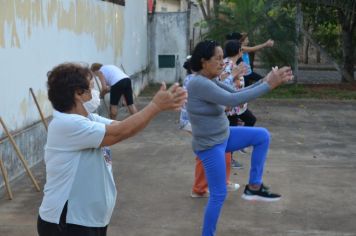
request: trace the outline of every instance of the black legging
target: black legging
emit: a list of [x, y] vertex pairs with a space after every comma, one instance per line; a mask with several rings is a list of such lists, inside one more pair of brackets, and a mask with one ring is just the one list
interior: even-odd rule
[[38, 216], [37, 227], [38, 232], [39, 236], [106, 236], [107, 230], [107, 226], [103, 227], [87, 227], [79, 225], [71, 224], [66, 223], [67, 207], [67, 202], [66, 202], [61, 214], [59, 224], [52, 223], [42, 220], [40, 216]]
[[258, 81], [263, 78], [262, 76], [254, 72], [251, 73], [251, 74], [244, 76], [245, 83], [245, 87], [246, 87]]
[[228, 117], [230, 124], [230, 126], [236, 126], [238, 125], [238, 121], [239, 119], [243, 121], [244, 122], [244, 126], [248, 126], [253, 127], [257, 120], [256, 118], [253, 114], [248, 108], [245, 112], [239, 115], [235, 114], [236, 115], [228, 116]]

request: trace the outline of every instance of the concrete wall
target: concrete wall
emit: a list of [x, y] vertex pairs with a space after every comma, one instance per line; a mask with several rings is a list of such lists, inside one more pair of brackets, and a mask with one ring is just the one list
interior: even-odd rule
[[[183, 79], [185, 75], [185, 71], [182, 67], [187, 55], [187, 16], [186, 12], [173, 12], [169, 13], [157, 13], [152, 16], [152, 20], [149, 24], [150, 45], [149, 49], [150, 59], [149, 66], [150, 64], [150, 71], [149, 76], [153, 82], [158, 83], [164, 81], [168, 83], [172, 83]], [[159, 68], [158, 59], [158, 55], [175, 55], [176, 61], [175, 68]]]
[[205, 33], [206, 31], [206, 29], [205, 28], [202, 32], [199, 26], [197, 26], [197, 23], [201, 22], [203, 20], [203, 16], [201, 10], [199, 6], [191, 4], [190, 21], [190, 34], [191, 50], [193, 50], [195, 45], [199, 42], [201, 41], [201, 34]]
[[185, 2], [186, 0], [157, 0], [156, 3], [156, 12], [177, 12], [182, 10], [181, 7], [181, 5], [183, 1]]
[[[45, 116], [49, 117], [52, 113], [52, 108], [47, 98], [46, 83], [46, 73], [57, 64], [70, 61], [90, 63], [98, 62], [123, 66], [127, 74], [132, 75], [135, 93], [138, 94], [141, 88], [147, 84], [147, 77], [146, 73], [148, 64], [147, 43], [147, 1], [126, 1], [126, 5], [122, 6], [97, 0], [9, 0], [1, 2], [0, 13], [0, 115], [7, 125], [10, 131], [16, 133], [27, 127], [28, 128], [15, 137], [16, 140], [31, 166], [43, 158], [43, 147], [46, 135], [42, 126], [38, 123], [40, 117], [28, 88], [33, 88]], [[0, 153], [12, 178], [23, 172], [23, 167], [18, 162], [13, 150], [6, 139], [2, 128], [0, 126]], [[4, 183], [0, 177], [0, 186]]]

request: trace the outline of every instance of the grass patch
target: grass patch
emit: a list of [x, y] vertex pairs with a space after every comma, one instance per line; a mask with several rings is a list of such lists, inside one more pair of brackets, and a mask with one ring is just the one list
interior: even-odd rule
[[[351, 100], [356, 100], [356, 84], [345, 84], [312, 84], [308, 85], [304, 84], [290, 84], [281, 86], [267, 94], [261, 97], [267, 99], [320, 99]], [[159, 89], [161, 85], [159, 84], [149, 84], [140, 94], [140, 96], [145, 97], [149, 97], [154, 95]], [[171, 85], [167, 85], [167, 89], [168, 87]]]
[[263, 96], [263, 98], [282, 99], [303, 99], [307, 98], [312, 99], [326, 99], [347, 100], [356, 100], [356, 86], [351, 84], [318, 84], [306, 85], [296, 84], [298, 85], [292, 84], [284, 85], [278, 88]]

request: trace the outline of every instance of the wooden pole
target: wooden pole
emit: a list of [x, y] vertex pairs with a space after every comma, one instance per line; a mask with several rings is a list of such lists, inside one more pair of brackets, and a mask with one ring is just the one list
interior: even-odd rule
[[124, 64], [120, 64], [121, 67], [124, 73], [126, 73], [125, 69], [123, 65]]
[[301, 8], [301, 4], [300, 0], [297, 0], [296, 3], [297, 8], [295, 24], [296, 36], [296, 42], [295, 49], [293, 74], [294, 76], [293, 82], [296, 84], [298, 82], [299, 72], [299, 65], [298, 61], [299, 57], [299, 39], [301, 26], [303, 23], [303, 14]]
[[350, 81], [353, 81], [353, 77], [347, 73], [341, 67], [335, 59], [321, 46], [314, 40], [309, 32], [308, 32], [303, 28], [301, 28], [301, 31], [313, 46], [320, 51], [321, 55], [322, 55], [332, 62], [332, 63], [335, 68], [340, 74], [340, 75], [345, 77], [346, 78]]
[[30, 91], [33, 98], [35, 102], [36, 106], [38, 110], [42, 121], [45, 127], [46, 131], [48, 131], [48, 125], [44, 116], [39, 105], [35, 95], [32, 88], [30, 88]]
[[13, 146], [17, 154], [24, 166], [26, 171], [34, 185], [38, 192], [39, 190], [40, 192], [40, 188], [37, 182], [32, 174], [31, 170], [29, 168], [25, 159], [17, 145], [12, 136], [8, 130], [6, 126], [1, 117], [0, 118], [0, 122], [5, 132], [9, 138], [9, 139]]
[[8, 178], [6, 169], [5, 169], [1, 156], [0, 157], [0, 166], [2, 173], [5, 184], [6, 189], [8, 194], [9, 199], [12, 200], [13, 198], [12, 192], [11, 189]]

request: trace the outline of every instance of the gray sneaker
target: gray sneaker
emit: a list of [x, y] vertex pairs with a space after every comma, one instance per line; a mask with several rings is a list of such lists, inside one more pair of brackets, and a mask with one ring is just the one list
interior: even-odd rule
[[242, 164], [237, 161], [233, 159], [231, 161], [231, 167], [235, 169], [243, 169], [244, 168]]

